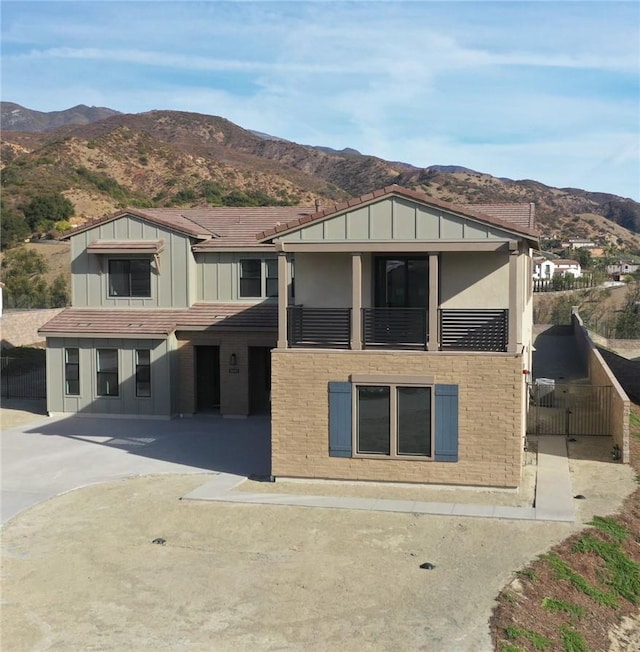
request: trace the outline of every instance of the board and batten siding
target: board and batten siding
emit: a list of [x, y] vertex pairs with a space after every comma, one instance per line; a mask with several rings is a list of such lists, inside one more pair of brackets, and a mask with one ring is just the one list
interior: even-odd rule
[[247, 298], [240, 297], [239, 287], [240, 273], [240, 261], [245, 259], [264, 260], [277, 260], [277, 256], [273, 254], [246, 252], [201, 252], [196, 254], [196, 287], [197, 301], [208, 302], [226, 302], [239, 300], [244, 302], [258, 300], [260, 298]]
[[311, 223], [295, 231], [278, 237], [282, 242], [305, 241], [417, 241], [499, 239], [509, 237], [503, 230], [466, 218], [460, 217], [441, 209], [430, 208], [421, 204], [397, 197], [391, 197], [381, 201], [372, 203], [324, 220]]
[[[188, 237], [152, 224], [131, 216], [126, 216], [74, 235], [71, 240], [72, 302], [74, 307], [149, 308], [180, 308], [189, 306], [195, 294], [193, 284], [195, 273], [195, 262]], [[108, 259], [145, 257], [140, 255], [118, 255], [92, 254], [87, 252], [87, 245], [96, 240], [165, 240], [164, 250], [159, 254], [159, 271], [152, 257], [151, 298], [108, 297]]]
[[[85, 413], [90, 414], [159, 416], [168, 418], [172, 415], [174, 402], [171, 395], [172, 354], [168, 340], [105, 338], [47, 338], [47, 408], [49, 413]], [[97, 396], [97, 352], [98, 348], [118, 349], [119, 397]], [[149, 349], [151, 353], [151, 397], [136, 398], [135, 375], [135, 349]], [[79, 372], [80, 392], [78, 396], [65, 395], [65, 348], [79, 348]]]

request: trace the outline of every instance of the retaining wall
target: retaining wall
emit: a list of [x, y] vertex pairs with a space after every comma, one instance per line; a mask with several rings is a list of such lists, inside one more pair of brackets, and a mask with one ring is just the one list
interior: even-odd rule
[[630, 463], [629, 439], [630, 399], [617, 379], [590, 338], [589, 333], [575, 308], [572, 312], [572, 321], [576, 343], [583, 359], [588, 368], [590, 381], [594, 385], [612, 385], [612, 395], [610, 431], [614, 441], [621, 450], [621, 460], [625, 463]]

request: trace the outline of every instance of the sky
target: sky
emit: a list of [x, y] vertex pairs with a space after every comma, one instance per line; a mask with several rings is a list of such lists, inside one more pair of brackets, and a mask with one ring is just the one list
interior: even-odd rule
[[533, 179], [549, 185], [608, 192], [640, 200], [640, 3], [584, 0], [413, 1], [215, 2], [157, 0], [142, 2], [107, 1], [1, 0], [1, 98], [38, 111], [62, 110], [80, 104], [104, 106], [129, 114], [164, 108], [222, 116], [241, 126], [304, 144], [355, 148], [361, 152], [418, 166], [459, 165], [500, 177]]

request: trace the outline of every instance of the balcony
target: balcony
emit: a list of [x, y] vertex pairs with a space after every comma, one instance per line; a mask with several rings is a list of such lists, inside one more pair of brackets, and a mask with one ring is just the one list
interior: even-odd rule
[[309, 308], [301, 306], [292, 306], [287, 309], [288, 325], [288, 343], [290, 347], [312, 347], [346, 349], [350, 349], [351, 327], [351, 308]]
[[[492, 310], [488, 309], [440, 309], [439, 314], [438, 332], [441, 351], [470, 351], [507, 352], [509, 311], [505, 309]], [[428, 311], [421, 308], [363, 308], [361, 312], [361, 328], [358, 344], [364, 349], [427, 350], [429, 325]], [[294, 348], [350, 349], [352, 333], [352, 310], [348, 308], [314, 308], [299, 306], [292, 306], [287, 309], [288, 346]]]
[[427, 326], [428, 322], [427, 311], [422, 308], [363, 308], [362, 313], [362, 340], [363, 348], [418, 349], [425, 349], [428, 341], [428, 331]]
[[492, 351], [497, 352], [506, 352], [508, 341], [508, 310], [487, 310], [475, 309], [471, 310], [457, 309], [443, 309], [439, 311], [440, 317], [440, 350]]

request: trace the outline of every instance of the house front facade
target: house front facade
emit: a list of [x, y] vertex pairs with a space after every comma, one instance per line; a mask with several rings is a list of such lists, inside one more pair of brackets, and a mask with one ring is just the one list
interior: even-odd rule
[[532, 314], [532, 249], [538, 246], [531, 205], [514, 205], [492, 213], [491, 207], [456, 206], [395, 185], [323, 210], [296, 208], [209, 209], [129, 211], [72, 231], [73, 306], [40, 330], [48, 339], [49, 411], [176, 416], [217, 409], [225, 417], [271, 411], [272, 474], [277, 477], [318, 478], [517, 487], [520, 481], [526, 421], [526, 379], [531, 366]]
[[578, 278], [582, 276], [582, 270], [579, 262], [571, 259], [547, 259], [543, 257], [534, 258], [533, 278], [537, 280], [551, 279], [558, 276], [564, 277], [571, 276]]

